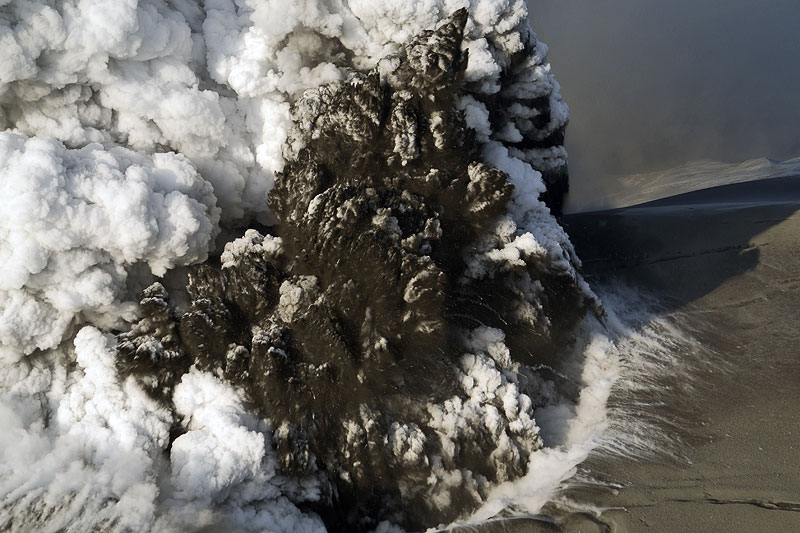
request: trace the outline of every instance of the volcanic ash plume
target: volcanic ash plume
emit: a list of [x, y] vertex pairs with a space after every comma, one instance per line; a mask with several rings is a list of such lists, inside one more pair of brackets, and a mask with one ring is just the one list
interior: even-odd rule
[[[5, 360], [1, 416], [27, 449], [3, 442], [1, 524], [12, 529], [190, 530], [208, 527], [260, 530], [425, 528], [447, 523], [480, 506], [494, 485], [526, 475], [531, 455], [543, 446], [534, 410], [577, 398], [577, 390], [552, 372], [569, 350], [577, 323], [598, 304], [576, 270], [579, 261], [550, 210], [559, 211], [566, 187], [566, 156], [562, 145], [567, 116], [540, 45], [528, 26], [524, 3], [411, 2], [395, 8], [378, 2], [207, 2], [201, 6], [186, 2], [130, 2], [113, 12], [104, 2], [4, 3], [4, 39], [17, 47], [4, 64], [0, 119], [15, 130], [0, 134], [0, 187], [10, 204], [2, 213], [2, 256], [10, 274], [3, 282], [0, 336]], [[176, 267], [189, 264], [185, 286], [155, 282], [143, 291], [138, 307], [130, 302], [132, 290]], [[221, 227], [240, 236], [206, 260]], [[14, 463], [26, 465], [23, 477], [11, 468]], [[94, 16], [116, 25], [89, 24]], [[239, 230], [248, 220], [258, 229]]]

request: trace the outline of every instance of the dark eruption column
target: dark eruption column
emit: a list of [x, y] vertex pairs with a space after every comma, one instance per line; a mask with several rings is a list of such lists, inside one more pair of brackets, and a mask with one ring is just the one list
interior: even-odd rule
[[[438, 28], [419, 34], [399, 56], [387, 57], [371, 72], [352, 71], [345, 82], [308, 90], [294, 106], [295, 129], [286, 148], [288, 164], [270, 195], [269, 205], [278, 223], [267, 236], [253, 230], [227, 245], [218, 265], [195, 266], [189, 277], [190, 307], [178, 317], [161, 285], [152, 286], [144, 293], [141, 322], [119, 338], [120, 373], [135, 376], [151, 394], [169, 404], [173, 387], [192, 365], [246, 389], [251, 405], [275, 426], [274, 442], [284, 474], [321, 474], [329, 481], [329, 498], [317, 510], [331, 528], [370, 529], [383, 519], [419, 529], [450, 521], [482, 501], [490, 485], [525, 474], [529, 455], [542, 445], [532, 418], [534, 406], [547, 400], [539, 389], [546, 380], [527, 365], [556, 360], [570, 341], [570, 332], [589, 302], [571, 268], [558, 267], [546, 254], [518, 254], [509, 260], [504, 251], [516, 235], [506, 209], [515, 191], [506, 174], [484, 160], [483, 145], [465, 118], [463, 98], [469, 96], [489, 110], [491, 119], [513, 121], [506, 111], [512, 104], [533, 106], [538, 112], [522, 129], [527, 135], [506, 144], [515, 151], [561, 149], [563, 128], [548, 132], [549, 95], [515, 96], [532, 45], [512, 61], [503, 80], [505, 90], [490, 98], [471, 92], [463, 77], [468, 57], [460, 47], [467, 13], [462, 9]], [[542, 168], [548, 188], [545, 198], [557, 211], [566, 188], [566, 166], [551, 163]], [[512, 225], [510, 234], [497, 230]]]

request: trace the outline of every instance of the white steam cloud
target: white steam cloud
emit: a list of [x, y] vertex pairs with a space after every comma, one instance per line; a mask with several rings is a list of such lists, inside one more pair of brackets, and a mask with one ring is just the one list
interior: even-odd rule
[[285, 496], [301, 501], [319, 497], [315, 480], [283, 480], [276, 474], [275, 459], [267, 445], [271, 430], [245, 413], [238, 393], [209, 375], [187, 373], [175, 396], [189, 431], [174, 441], [171, 452], [172, 475], [165, 479], [165, 456], [172, 417], [170, 411], [158, 406], [130, 379], [120, 384], [115, 368], [115, 339], [92, 327], [84, 327], [74, 340], [74, 356], [78, 367], [72, 376], [28, 361], [5, 373], [0, 415], [4, 430], [0, 439], [2, 503], [0, 525], [4, 530], [85, 531], [95, 528], [112, 531], [182, 531], [210, 526], [228, 527], [238, 531], [324, 531], [317, 518], [303, 515]]
[[30, 138], [9, 132], [0, 132], [0, 193], [4, 201], [0, 213], [0, 262], [4, 274], [0, 283], [0, 348], [3, 359], [11, 362], [34, 351], [57, 347], [77, 314], [110, 325], [116, 317], [129, 318], [133, 316], [131, 306], [120, 299], [127, 276], [126, 268], [138, 262], [145, 263], [154, 274], [161, 275], [174, 266], [202, 261], [207, 257], [209, 242], [216, 232], [219, 215], [212, 187], [198, 175], [195, 169], [185, 157], [171, 153], [139, 154], [121, 147], [104, 148], [96, 143], [72, 151], [59, 142], [45, 137]]

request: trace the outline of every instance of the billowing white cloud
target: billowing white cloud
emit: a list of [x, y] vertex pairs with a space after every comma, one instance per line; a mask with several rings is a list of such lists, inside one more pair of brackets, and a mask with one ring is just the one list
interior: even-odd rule
[[[85, 531], [98, 526], [111, 531], [132, 531], [148, 529], [153, 525], [159, 490], [157, 480], [161, 453], [167, 444], [172, 416], [169, 411], [157, 405], [130, 381], [121, 384], [116, 376], [114, 339], [93, 328], [83, 328], [74, 339], [74, 352], [39, 357], [36, 361], [24, 361], [4, 369], [17, 379], [3, 383], [0, 395], [0, 416], [4, 429], [0, 438], [0, 496], [1, 500], [0, 527], [12, 531], [50, 530]], [[56, 368], [61, 359], [75, 356], [77, 369], [68, 376]]]
[[324, 527], [314, 515], [304, 515], [287, 496], [299, 501], [311, 501], [319, 499], [320, 488], [316, 478], [289, 479], [279, 475], [276, 456], [271, 446], [272, 429], [248, 411], [241, 393], [212, 375], [194, 372], [185, 375], [176, 389], [174, 399], [177, 412], [182, 416], [186, 431], [173, 442], [170, 450], [171, 480], [170, 514], [189, 516], [195, 512], [210, 524], [225, 525], [239, 531], [324, 531]]
[[[44, 354], [36, 360], [6, 366], [0, 388], [0, 420], [4, 430], [0, 434], [0, 528], [7, 531], [58, 530], [79, 532], [97, 529], [118, 532], [149, 531], [183, 531], [215, 526], [241, 531], [325, 531], [316, 515], [302, 513], [293, 502], [309, 501], [319, 498], [319, 484], [314, 478], [289, 480], [276, 473], [276, 458], [268, 443], [272, 433], [264, 423], [248, 414], [239, 393], [209, 374], [187, 374], [175, 394], [186, 432], [174, 442], [170, 451], [172, 476], [165, 474], [171, 425], [176, 422], [170, 410], [152, 400], [130, 379], [120, 383], [115, 366], [115, 338], [87, 326], [75, 336], [74, 349]], [[65, 358], [74, 358], [77, 368], [68, 375], [59, 366]]]
[[69, 149], [56, 140], [0, 132], [0, 256], [0, 269], [4, 274], [0, 280], [0, 347], [5, 359], [14, 360], [37, 349], [53, 348], [60, 343], [72, 322], [82, 314], [109, 325], [115, 318], [131, 318], [134, 310], [124, 299], [127, 268], [136, 263], [145, 263], [155, 275], [163, 275], [169, 268], [205, 260], [211, 242], [216, 233], [219, 215], [211, 185], [200, 177], [191, 163], [183, 155], [159, 152], [148, 157], [117, 146], [109, 149], [93, 143], [79, 149]]

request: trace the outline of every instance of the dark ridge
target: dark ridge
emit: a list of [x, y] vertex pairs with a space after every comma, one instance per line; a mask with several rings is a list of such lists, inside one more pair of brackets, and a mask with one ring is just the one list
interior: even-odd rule
[[715, 205], [722, 206], [728, 204], [766, 203], [795, 202], [800, 195], [800, 176], [790, 176], [788, 177], [778, 177], [728, 184], [692, 191], [631, 206], [628, 208], [677, 207], [699, 205]]
[[[244, 388], [253, 407], [273, 422], [275, 446], [283, 473], [303, 475], [322, 470], [331, 484], [330, 499], [315, 508], [331, 530], [367, 531], [385, 519], [416, 530], [447, 522], [476, 506], [485, 495], [471, 485], [445, 487], [430, 480], [433, 463], [447, 471], [467, 472], [477, 487], [518, 477], [526, 472], [530, 448], [510, 436], [513, 453], [499, 461], [491, 456], [496, 437], [481, 426], [449, 456], [431, 424], [427, 405], [465, 396], [456, 373], [466, 346], [465, 331], [483, 325], [503, 330], [514, 360], [552, 363], [564, 350], [573, 327], [585, 311], [584, 298], [573, 277], [558, 273], [544, 260], [497, 270], [478, 280], [465, 276], [467, 258], [478, 250], [478, 239], [491, 239], [493, 224], [504, 214], [513, 190], [505, 174], [482, 161], [480, 146], [455, 104], [466, 91], [462, 80], [467, 58], [460, 45], [467, 12], [461, 9], [439, 28], [422, 33], [407, 46], [403, 55], [387, 59], [394, 67], [388, 74], [352, 72], [349, 81], [308, 90], [293, 108], [297, 128], [290, 140], [288, 163], [270, 195], [269, 205], [277, 221], [271, 237], [252, 230], [226, 247], [220, 266], [200, 265], [191, 270], [187, 287], [192, 303], [183, 316], [176, 316], [161, 285], [152, 285], [142, 297], [142, 321], [119, 339], [120, 373], [135, 376], [152, 395], [169, 404], [174, 385], [192, 365]], [[424, 434], [424, 449], [409, 461], [390, 448], [393, 433]], [[551, 174], [555, 206], [567, 174]], [[430, 496], [443, 489], [450, 492], [444, 504]], [[537, 309], [535, 318], [519, 312], [521, 304]], [[541, 292], [521, 290], [540, 282]]]

